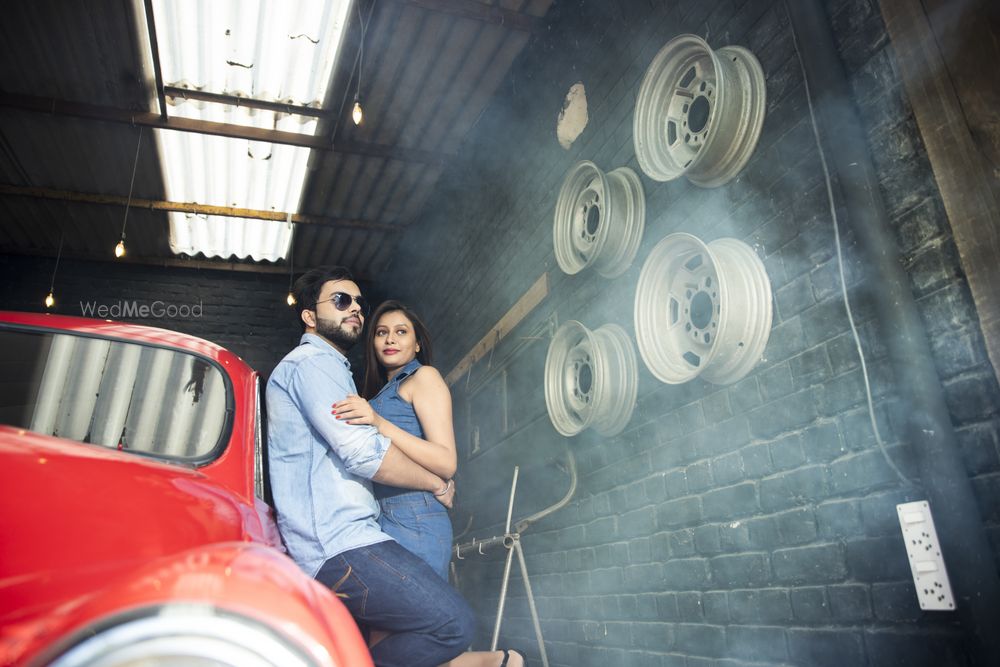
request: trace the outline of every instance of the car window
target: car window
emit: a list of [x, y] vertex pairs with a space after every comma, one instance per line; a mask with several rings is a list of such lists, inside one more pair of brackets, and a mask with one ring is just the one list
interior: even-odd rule
[[112, 448], [183, 460], [205, 459], [217, 447], [227, 426], [227, 386], [220, 368], [193, 354], [158, 347], [61, 333], [0, 330], [0, 421], [36, 432]]

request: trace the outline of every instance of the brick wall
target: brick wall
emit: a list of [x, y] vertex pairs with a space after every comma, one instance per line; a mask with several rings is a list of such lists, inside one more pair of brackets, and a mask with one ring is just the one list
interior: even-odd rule
[[[544, 271], [550, 273], [550, 295], [523, 323], [453, 386], [460, 453], [460, 491], [454, 523], [463, 540], [501, 533], [513, 466], [521, 466], [515, 518], [557, 501], [566, 488], [565, 447], [574, 452], [581, 481], [572, 503], [533, 526], [522, 538], [552, 665], [967, 664], [969, 644], [955, 615], [920, 612], [893, 507], [922, 493], [901, 484], [876, 446], [865, 405], [862, 373], [844, 312], [825, 189], [789, 27], [782, 5], [761, 0], [680, 1], [556, 3], [550, 31], [530, 44], [463, 150], [464, 161], [449, 172], [395, 258], [393, 273], [434, 334], [439, 368], [447, 373]], [[633, 334], [633, 302], [638, 271], [654, 243], [676, 230], [707, 240], [733, 235], [752, 245], [763, 259], [774, 291], [774, 323], [763, 361], [734, 386], [716, 386], [698, 379], [681, 385], [661, 385], [640, 362], [638, 404], [625, 433], [610, 439], [589, 431], [564, 439], [552, 428], [545, 410], [543, 365], [554, 325], [576, 318], [591, 329], [613, 321]], [[705, 36], [713, 47], [740, 44], [755, 52], [767, 75], [768, 113], [755, 155], [738, 178], [719, 189], [699, 189], [683, 179], [661, 184], [642, 176], [647, 208], [644, 242], [631, 269], [618, 279], [605, 280], [590, 270], [568, 277], [557, 268], [552, 247], [552, 214], [563, 175], [575, 161], [588, 158], [606, 171], [625, 165], [639, 173], [631, 138], [634, 99], [645, 68], [665, 41], [685, 31]], [[996, 436], [1000, 394], [921, 141], [899, 81], [876, 0], [830, 0], [828, 9], [867, 135], [893, 229], [930, 337], [962, 452], [996, 551], [1000, 551], [1000, 463]], [[849, 233], [844, 236], [847, 280], [870, 370], [879, 427], [888, 452], [908, 476], [916, 476], [911, 452], [901, 438], [903, 417], [881, 331], [873, 312], [865, 267]], [[482, 645], [492, 628], [503, 565], [500, 553], [457, 561], [460, 586], [480, 613]], [[556, 144], [555, 120], [567, 90], [578, 80], [586, 85], [590, 124], [568, 152]], [[514, 576], [501, 641], [537, 656], [523, 588]]]
[[[64, 260], [60, 262], [56, 282], [56, 305], [52, 311], [63, 315], [86, 316], [80, 302], [109, 305], [129, 300], [152, 307], [158, 301], [166, 305], [201, 305], [200, 317], [156, 317], [133, 319], [116, 316], [111, 318], [184, 332], [216, 343], [238, 354], [266, 378], [278, 361], [296, 344], [301, 331], [294, 312], [285, 302], [288, 289], [288, 277], [279, 275], [151, 267], [138, 265]], [[55, 260], [29, 257], [0, 256], [0, 309], [45, 312], [43, 302], [51, 280]]]

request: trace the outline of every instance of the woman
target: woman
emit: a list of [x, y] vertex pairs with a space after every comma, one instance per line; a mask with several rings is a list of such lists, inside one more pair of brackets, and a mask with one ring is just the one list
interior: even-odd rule
[[[351, 396], [333, 405], [333, 414], [351, 424], [371, 424], [414, 461], [452, 483], [457, 464], [450, 392], [440, 373], [431, 366], [431, 343], [427, 328], [412, 310], [397, 300], [382, 302], [373, 314], [366, 338], [365, 376], [362, 385], [363, 397]], [[381, 506], [380, 524], [383, 531], [426, 562], [446, 580], [451, 551], [452, 527], [446, 510], [431, 493], [387, 486], [376, 483], [373, 488]], [[492, 667], [498, 664], [502, 667], [523, 667], [523, 656], [512, 650], [471, 652], [460, 655], [449, 663], [453, 667]]]
[[[431, 366], [431, 344], [427, 330], [416, 314], [400, 302], [390, 300], [380, 305], [370, 319], [373, 323], [366, 336], [366, 360], [362, 394], [371, 401], [353, 395], [334, 405], [334, 415], [352, 424], [371, 424], [410, 458], [452, 485], [457, 463], [450, 392], [439, 372]], [[445, 507], [431, 493], [398, 488], [375, 483], [373, 489], [381, 507], [380, 523], [383, 531], [424, 560], [447, 581], [452, 537], [452, 526]]]

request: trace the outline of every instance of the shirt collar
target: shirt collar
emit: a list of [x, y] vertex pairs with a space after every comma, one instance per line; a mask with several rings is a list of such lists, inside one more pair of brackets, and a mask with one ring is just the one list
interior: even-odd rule
[[325, 339], [317, 334], [311, 333], [304, 333], [300, 339], [300, 345], [308, 344], [334, 356], [350, 370], [350, 363], [346, 357], [341, 352]]

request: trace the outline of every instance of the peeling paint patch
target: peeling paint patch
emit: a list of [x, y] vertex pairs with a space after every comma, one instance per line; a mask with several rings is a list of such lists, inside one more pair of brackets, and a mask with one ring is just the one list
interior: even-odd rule
[[585, 89], [582, 82], [577, 82], [569, 89], [558, 117], [557, 124], [557, 137], [560, 144], [563, 148], [568, 150], [585, 128], [589, 119], [588, 115]]

